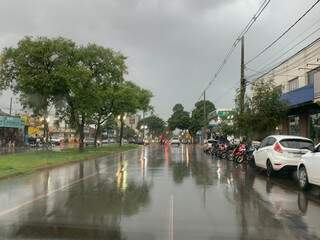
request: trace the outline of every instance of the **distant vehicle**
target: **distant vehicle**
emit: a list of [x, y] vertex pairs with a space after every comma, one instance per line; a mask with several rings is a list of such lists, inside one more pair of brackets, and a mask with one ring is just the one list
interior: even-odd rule
[[298, 164], [303, 154], [305, 154], [308, 152], [313, 151], [314, 147], [312, 140], [302, 137], [297, 136], [277, 135], [273, 135], [267, 137], [263, 140], [258, 148], [253, 153], [254, 157], [255, 165], [259, 167], [263, 168], [267, 170], [267, 175], [272, 176], [276, 172], [283, 170], [296, 170]]
[[171, 137], [170, 144], [173, 145], [178, 145], [179, 146], [180, 145], [180, 141], [178, 137], [173, 137], [172, 139]]
[[63, 141], [63, 139], [58, 137], [52, 137], [50, 141], [51, 143], [52, 144], [58, 146], [60, 146], [62, 141]]
[[181, 142], [183, 144], [189, 144], [190, 142], [190, 140], [186, 139], [182, 139]]
[[307, 154], [303, 155], [300, 161], [299, 162], [297, 169], [297, 174], [299, 182], [299, 185], [301, 189], [306, 190], [310, 187], [310, 184], [312, 184], [320, 186], [320, 144], [318, 144], [315, 148], [313, 152], [308, 152]]
[[144, 139], [144, 141], [143, 139], [144, 145], [149, 145], [150, 143], [148, 139]]
[[115, 143], [115, 140], [111, 138], [107, 138], [109, 139], [104, 139], [101, 141], [101, 145], [102, 143], [103, 145], [108, 144]]
[[130, 143], [128, 144], [135, 144], [136, 142], [137, 141], [133, 138], [130, 138], [128, 142]]
[[[84, 139], [84, 144], [87, 146], [94, 146], [94, 138], [88, 138]], [[101, 141], [99, 140], [97, 140], [97, 146], [101, 146]]]
[[144, 145], [144, 140], [142, 139], [137, 139], [135, 142], [135, 144], [142, 145]]

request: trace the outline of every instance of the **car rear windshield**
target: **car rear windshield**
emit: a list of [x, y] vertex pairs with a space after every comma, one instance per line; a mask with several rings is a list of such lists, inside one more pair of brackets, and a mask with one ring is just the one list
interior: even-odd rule
[[312, 151], [314, 149], [314, 145], [312, 141], [308, 140], [300, 139], [285, 139], [280, 141], [281, 145], [286, 148], [301, 149], [308, 149]]

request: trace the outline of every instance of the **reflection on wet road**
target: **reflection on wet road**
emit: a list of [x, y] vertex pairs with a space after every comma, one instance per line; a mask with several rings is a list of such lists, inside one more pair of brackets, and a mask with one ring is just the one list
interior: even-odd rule
[[95, 160], [70, 165], [17, 178], [0, 181], [0, 239], [134, 239], [138, 240], [153, 239], [273, 239], [320, 239], [320, 205], [313, 199], [299, 191], [293, 181], [280, 178], [269, 180], [259, 171], [254, 171], [244, 165], [235, 165], [231, 162], [213, 159], [202, 153], [200, 149], [194, 146], [183, 145], [179, 147], [150, 146]]

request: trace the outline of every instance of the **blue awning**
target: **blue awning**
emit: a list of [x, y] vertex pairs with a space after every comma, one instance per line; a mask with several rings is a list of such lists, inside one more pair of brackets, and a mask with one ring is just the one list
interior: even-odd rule
[[293, 107], [305, 104], [311, 102], [313, 102], [314, 98], [314, 86], [312, 85], [307, 85], [305, 86], [283, 94], [282, 93], [281, 100], [285, 101], [290, 105], [288, 106]]

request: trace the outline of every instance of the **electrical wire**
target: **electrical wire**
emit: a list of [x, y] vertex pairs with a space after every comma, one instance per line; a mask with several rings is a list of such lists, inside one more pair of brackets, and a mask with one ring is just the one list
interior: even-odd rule
[[269, 49], [283, 37], [297, 24], [315, 7], [320, 1], [320, 0], [318, 0], [304, 13], [288, 28], [279, 36], [272, 42], [268, 45], [255, 56], [245, 63], [245, 65], [246, 65], [252, 62], [259, 57], [265, 52]]
[[[307, 54], [305, 54], [303, 58], [298, 59], [291, 63], [283, 66], [279, 69], [275, 69], [278, 67], [280, 67], [278, 62], [276, 65], [275, 63], [275, 67], [272, 67], [272, 68], [265, 71], [266, 72], [260, 71], [255, 71], [259, 73], [257, 73], [249, 76], [247, 77], [250, 78], [257, 76], [259, 76], [255, 78], [260, 78], [262, 77], [271, 71], [273, 71], [273, 76], [277, 76], [282, 74], [283, 73], [293, 70], [293, 69], [298, 67], [305, 62], [316, 57], [317, 56], [319, 56], [320, 52], [320, 47], [318, 47], [311, 52]], [[314, 42], [315, 43], [320, 41], [320, 37], [318, 40]], [[247, 67], [246, 67], [247, 69], [249, 68]]]
[[305, 37], [305, 38], [298, 42], [290, 48], [285, 51], [280, 55], [272, 60], [271, 62], [267, 63], [264, 67], [259, 70], [258, 71], [262, 72], [266, 70], [267, 70], [267, 68], [277, 60], [281, 59], [284, 56], [289, 52], [299, 45], [305, 41], [309, 38], [316, 33], [320, 31], [320, 27], [318, 28], [314, 31]]
[[265, 9], [269, 4], [271, 0], [264, 0], [262, 4], [260, 6], [257, 11], [253, 16], [245, 27], [241, 32], [232, 45], [221, 64], [219, 65], [218, 69], [214, 75], [212, 81], [211, 79], [205, 88], [202, 92], [199, 98], [199, 101], [204, 94], [204, 93], [212, 84], [217, 78], [220, 73], [230, 57], [241, 40], [241, 39], [249, 30], [259, 17]]
[[[305, 73], [298, 75], [273, 74], [272, 76], [266, 76], [269, 78], [273, 78], [277, 76], [285, 76], [294, 78], [299, 77], [301, 77], [305, 75]], [[238, 84], [237, 82], [235, 85], [230, 88], [226, 89], [228, 90], [226, 91], [217, 98], [217, 99], [219, 102], [222, 98], [224, 96], [232, 90], [236, 89]], [[253, 78], [249, 80], [250, 76], [249, 76], [247, 77], [246, 78], [246, 83], [245, 81], [246, 86], [253, 85], [254, 81], [258, 78]], [[314, 56], [320, 54], [317, 52], [313, 54], [306, 59], [304, 58], [302, 62], [303, 62], [310, 59], [316, 57]], [[258, 71], [255, 70], [248, 67], [245, 68], [248, 69], [248, 70], [256, 72], [256, 73], [261, 75], [262, 74], [266, 74], [266, 73]], [[284, 69], [289, 71], [301, 65], [300, 64], [300, 63], [296, 65], [292, 68], [290, 69]], [[316, 50], [320, 49], [320, 46], [319, 48]], [[292, 63], [295, 64], [296, 62]], [[289, 65], [290, 66], [293, 64]]]

